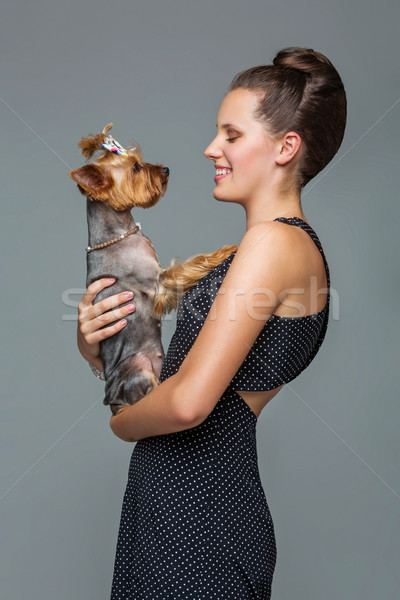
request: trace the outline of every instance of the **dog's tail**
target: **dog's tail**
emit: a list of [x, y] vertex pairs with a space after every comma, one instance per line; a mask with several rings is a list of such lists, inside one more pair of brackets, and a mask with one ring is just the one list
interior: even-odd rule
[[162, 271], [159, 279], [157, 291], [154, 302], [154, 313], [160, 318], [178, 307], [179, 302], [183, 295], [201, 279], [238, 249], [236, 245], [229, 245], [211, 253], [206, 254], [196, 255], [181, 263], [174, 263], [180, 257], [175, 257], [171, 262], [170, 267]]

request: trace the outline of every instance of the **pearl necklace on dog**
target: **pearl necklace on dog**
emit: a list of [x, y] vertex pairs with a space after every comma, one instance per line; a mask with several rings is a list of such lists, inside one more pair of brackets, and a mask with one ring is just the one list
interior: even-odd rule
[[[111, 245], [118, 242], [127, 237], [131, 235], [136, 233], [140, 228], [140, 224], [137, 224], [134, 228], [109, 241], [96, 245], [92, 247], [88, 246], [86, 249], [87, 253], [91, 252], [91, 251], [100, 249]], [[86, 192], [86, 197], [92, 201], [94, 201], [97, 199]]]
[[136, 233], [140, 228], [138, 224], [132, 229], [118, 237], [103, 243], [91, 247], [89, 246], [85, 248], [88, 253], [94, 250], [100, 249], [111, 245], [118, 242], [127, 237], [131, 235]]

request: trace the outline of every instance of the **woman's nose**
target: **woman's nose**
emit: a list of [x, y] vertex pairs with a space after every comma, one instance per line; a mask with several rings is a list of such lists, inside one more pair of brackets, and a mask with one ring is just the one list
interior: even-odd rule
[[222, 156], [222, 152], [218, 146], [216, 140], [218, 138], [214, 138], [214, 139], [205, 150], [204, 152], [204, 156], [210, 160], [214, 160], [215, 158], [219, 158]]

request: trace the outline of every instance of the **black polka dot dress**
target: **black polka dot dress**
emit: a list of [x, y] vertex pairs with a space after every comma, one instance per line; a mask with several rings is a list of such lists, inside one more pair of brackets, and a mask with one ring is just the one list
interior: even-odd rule
[[[329, 271], [321, 245], [315, 233], [308, 224], [296, 217], [289, 219], [282, 217], [274, 220], [298, 226], [306, 230], [320, 249], [325, 263], [328, 285], [328, 300], [323, 310], [313, 315], [289, 318], [272, 315], [261, 332], [245, 360], [211, 413], [200, 425], [184, 431], [142, 439], [135, 444], [129, 467], [128, 480], [123, 502], [110, 600], [267, 600], [271, 598], [271, 588], [277, 555], [274, 526], [259, 475], [256, 442], [256, 415], [235, 390], [268, 390], [293, 380], [313, 359], [325, 336], [329, 313]], [[162, 381], [175, 374], [196, 339], [213, 301], [234, 257], [234, 253], [209, 273], [184, 295], [178, 307], [177, 326], [164, 361], [160, 377]]]

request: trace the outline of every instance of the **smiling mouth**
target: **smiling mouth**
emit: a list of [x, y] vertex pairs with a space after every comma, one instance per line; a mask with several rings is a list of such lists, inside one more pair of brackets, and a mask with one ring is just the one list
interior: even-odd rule
[[214, 178], [215, 183], [216, 182], [224, 178], [230, 174], [231, 174], [232, 170], [233, 169], [226, 168], [224, 169], [216, 169], [216, 174]]

